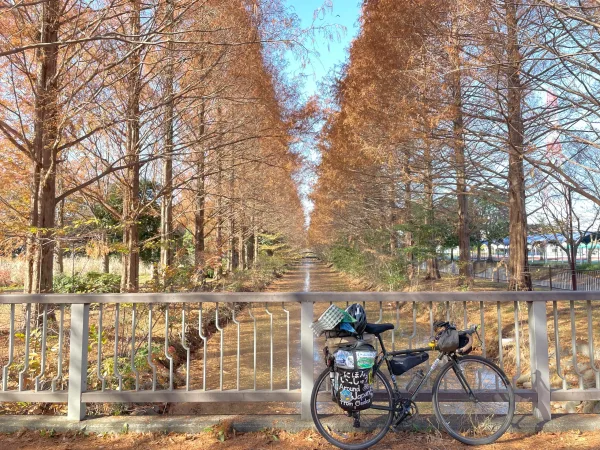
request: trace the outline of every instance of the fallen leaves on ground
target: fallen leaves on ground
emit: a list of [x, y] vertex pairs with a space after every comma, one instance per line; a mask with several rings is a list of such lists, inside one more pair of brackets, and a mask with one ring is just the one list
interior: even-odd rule
[[[51, 430], [36, 432], [26, 431], [10, 434], [0, 434], [0, 448], [26, 450], [50, 449], [57, 450], [107, 450], [152, 449], [157, 448], [171, 450], [255, 450], [276, 448], [285, 449], [290, 448], [303, 450], [334, 449], [324, 439], [314, 432], [309, 431], [293, 434], [275, 430], [268, 430], [252, 433], [241, 433], [229, 430], [220, 434], [214, 430], [206, 430], [198, 434], [160, 434], [156, 433], [138, 434], [108, 434], [56, 433]], [[506, 435], [495, 444], [481, 448], [493, 450], [498, 449], [510, 449], [529, 450], [533, 448], [553, 449], [600, 449], [600, 432], [574, 432], [544, 433], [528, 436], [520, 434]], [[478, 448], [464, 446], [444, 435], [438, 434], [410, 433], [389, 433], [383, 441], [372, 449], [377, 450], [393, 449], [412, 450], [442, 450], [471, 449]]]

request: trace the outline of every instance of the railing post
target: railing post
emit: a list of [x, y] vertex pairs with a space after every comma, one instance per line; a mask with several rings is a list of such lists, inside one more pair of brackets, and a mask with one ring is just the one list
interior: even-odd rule
[[314, 304], [310, 301], [304, 301], [301, 305], [301, 420], [311, 420], [311, 407], [310, 402], [312, 390], [314, 382], [314, 340], [312, 331], [310, 327], [314, 319]]
[[88, 346], [89, 322], [89, 304], [73, 304], [71, 307], [71, 324], [70, 347], [69, 375], [68, 392], [68, 419], [78, 421], [84, 419], [86, 412], [85, 403], [82, 403], [82, 393], [86, 390], [87, 384], [87, 368]]
[[537, 419], [546, 420], [551, 420], [551, 407], [550, 403], [551, 397], [549, 367], [549, 351], [548, 340], [546, 302], [542, 301], [528, 302], [528, 317], [529, 331], [530, 353], [531, 377], [532, 386], [537, 394], [537, 403], [533, 403], [533, 414]]

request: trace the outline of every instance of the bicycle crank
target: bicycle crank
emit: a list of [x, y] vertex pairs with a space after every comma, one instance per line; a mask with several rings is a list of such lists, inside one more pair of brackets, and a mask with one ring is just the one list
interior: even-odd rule
[[395, 415], [393, 424], [390, 428], [394, 431], [398, 431], [397, 428], [402, 422], [412, 419], [414, 416], [418, 415], [418, 408], [416, 404], [410, 400], [406, 399], [401, 401], [400, 405], [398, 405]]

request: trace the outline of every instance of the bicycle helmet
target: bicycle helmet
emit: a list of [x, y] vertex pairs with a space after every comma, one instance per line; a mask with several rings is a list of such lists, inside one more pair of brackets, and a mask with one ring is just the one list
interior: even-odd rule
[[367, 324], [367, 320], [366, 313], [363, 307], [359, 304], [354, 304], [350, 306], [346, 310], [349, 314], [349, 315], [355, 319], [355, 321], [352, 325], [358, 335], [362, 335], [364, 332]]

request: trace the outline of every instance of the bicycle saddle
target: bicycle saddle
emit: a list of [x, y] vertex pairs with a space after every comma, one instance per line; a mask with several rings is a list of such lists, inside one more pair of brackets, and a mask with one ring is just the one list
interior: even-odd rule
[[378, 335], [386, 331], [395, 329], [393, 324], [386, 323], [382, 324], [374, 324], [368, 323], [365, 328], [365, 332], [371, 334]]

